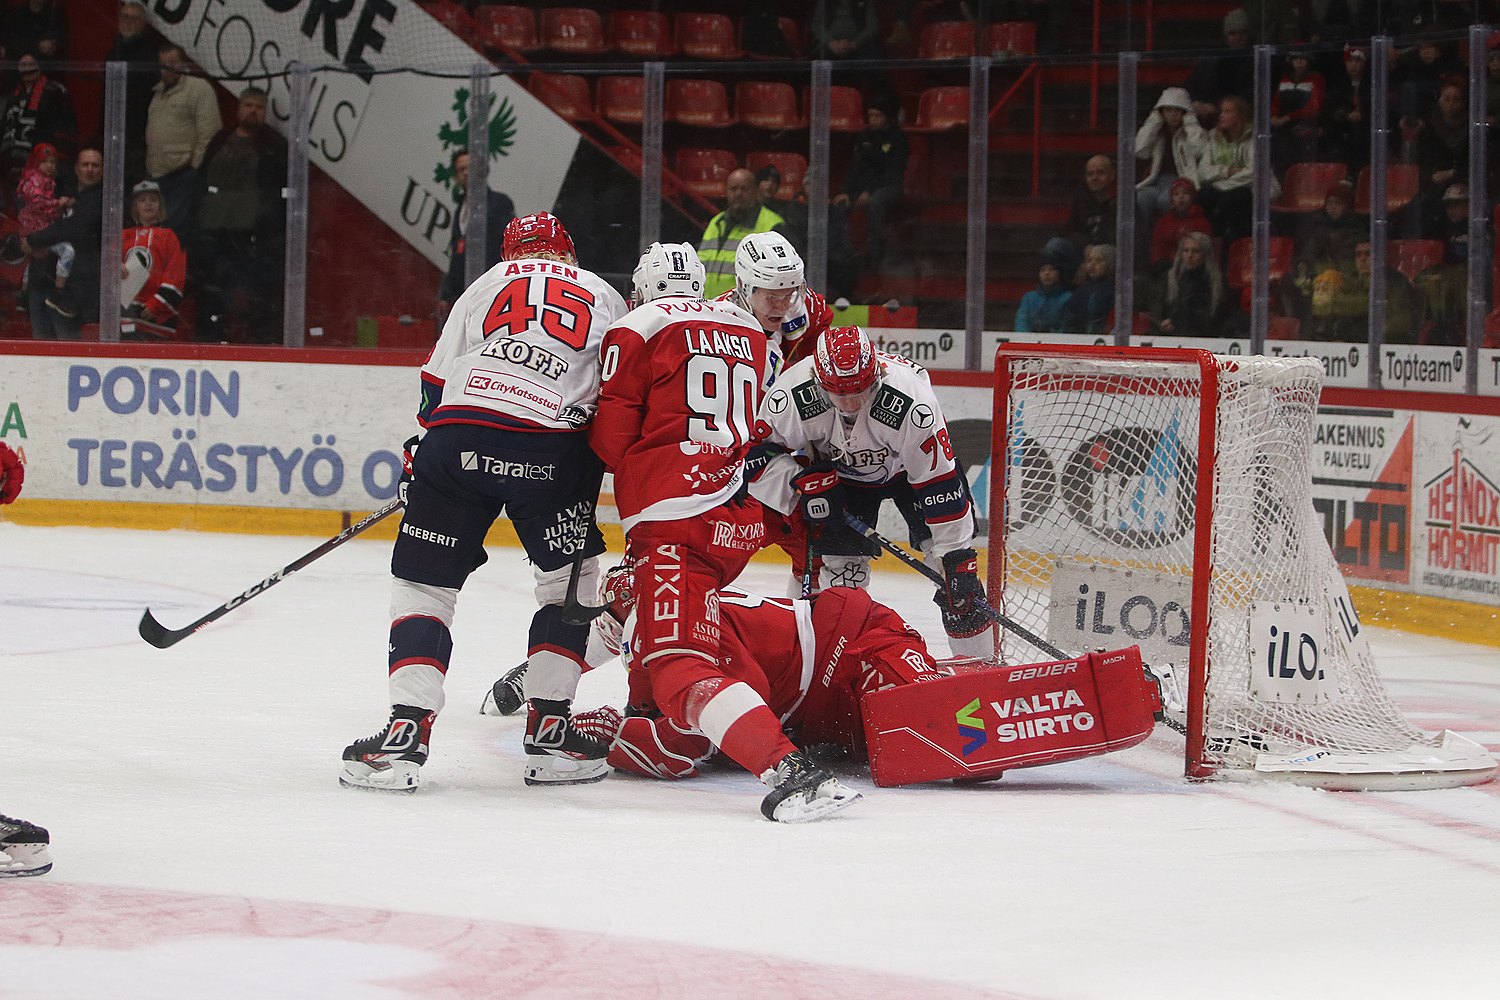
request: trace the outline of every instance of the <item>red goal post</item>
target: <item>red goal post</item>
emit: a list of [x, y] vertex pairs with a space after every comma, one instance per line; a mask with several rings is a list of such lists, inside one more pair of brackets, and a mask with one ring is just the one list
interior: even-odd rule
[[[1190, 777], [1272, 777], [1331, 788], [1441, 787], [1487, 780], [1496, 763], [1478, 744], [1450, 732], [1429, 737], [1406, 722], [1386, 692], [1312, 504], [1311, 445], [1323, 373], [1315, 358], [1220, 357], [1202, 350], [1003, 344], [996, 353], [989, 531], [989, 594], [999, 610], [1070, 653], [1138, 643], [1145, 661], [1164, 677], [1165, 696], [1186, 736], [1185, 773]], [[1001, 658], [1012, 662], [1029, 654], [1013, 637], [1002, 635]]]

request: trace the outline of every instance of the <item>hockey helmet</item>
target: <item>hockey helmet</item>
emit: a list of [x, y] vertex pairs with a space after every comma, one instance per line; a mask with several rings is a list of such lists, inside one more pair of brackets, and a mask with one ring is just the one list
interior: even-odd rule
[[748, 294], [748, 289], [763, 288], [776, 290], [801, 288], [805, 279], [804, 264], [798, 252], [784, 236], [776, 232], [753, 233], [741, 240], [735, 255], [735, 271], [738, 284], [743, 294]]
[[624, 623], [635, 607], [633, 568], [633, 563], [628, 560], [609, 569], [601, 580], [599, 595], [600, 605], [607, 609], [593, 620], [593, 625], [605, 647], [613, 654], [620, 655], [623, 643]]
[[881, 376], [881, 366], [871, 342], [858, 325], [830, 328], [819, 338], [814, 355], [814, 367], [818, 382], [839, 410], [846, 415], [857, 413], [868, 401]]
[[539, 212], [513, 219], [506, 226], [503, 236], [501, 259], [512, 260], [527, 257], [548, 257], [570, 264], [577, 264], [576, 250], [570, 235], [559, 219], [547, 212]]
[[632, 302], [637, 306], [665, 296], [683, 296], [702, 299], [705, 285], [705, 269], [695, 249], [687, 243], [653, 243], [642, 255], [635, 269], [632, 280], [633, 291]]

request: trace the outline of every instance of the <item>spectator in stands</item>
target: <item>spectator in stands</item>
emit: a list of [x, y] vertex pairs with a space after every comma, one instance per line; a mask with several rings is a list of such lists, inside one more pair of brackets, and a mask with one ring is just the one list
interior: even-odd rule
[[814, 59], [877, 59], [883, 56], [880, 40], [877, 3], [873, 0], [818, 0], [809, 23], [812, 42], [811, 54]]
[[1271, 101], [1272, 157], [1273, 168], [1282, 173], [1290, 163], [1310, 161], [1316, 159], [1321, 131], [1320, 121], [1326, 94], [1326, 86], [1323, 76], [1312, 68], [1311, 51], [1304, 45], [1299, 45], [1288, 52], [1288, 65], [1278, 82]]
[[1220, 336], [1225, 302], [1224, 284], [1211, 238], [1203, 232], [1186, 232], [1181, 236], [1174, 260], [1166, 274], [1161, 294], [1151, 313], [1159, 333], [1172, 336]]
[[[466, 149], [459, 149], [452, 156], [454, 182], [458, 188], [460, 200], [455, 210], [449, 245], [449, 263], [438, 292], [440, 315], [445, 318], [452, 305], [467, 287], [466, 262], [468, 248], [465, 234], [469, 226], [472, 198], [469, 191], [469, 154]], [[509, 196], [488, 188], [485, 193], [486, 208], [484, 261], [486, 270], [499, 261], [504, 230], [515, 215], [514, 203]]]
[[[1215, 234], [1223, 239], [1226, 249], [1236, 239], [1249, 235], [1253, 203], [1252, 181], [1254, 174], [1253, 131], [1248, 103], [1241, 97], [1232, 95], [1224, 98], [1219, 105], [1218, 120], [1200, 157], [1198, 172], [1200, 187], [1199, 198]], [[1271, 198], [1278, 196], [1279, 188], [1273, 175]]]
[[1253, 93], [1253, 55], [1250, 45], [1251, 38], [1249, 18], [1243, 9], [1235, 9], [1226, 14], [1222, 23], [1226, 51], [1200, 59], [1193, 67], [1187, 82], [1194, 109], [1205, 129], [1213, 126], [1222, 101], [1227, 96], [1237, 96], [1248, 103]]
[[223, 128], [207, 145], [200, 169], [204, 184], [198, 226], [200, 234], [199, 253], [194, 259], [198, 298], [197, 339], [211, 341], [227, 341], [230, 322], [241, 321], [250, 342], [272, 343], [281, 341], [282, 276], [284, 261], [285, 213], [281, 192], [287, 177], [287, 142], [266, 121], [268, 99], [265, 90], [248, 86], [239, 97], [236, 126]]
[[1440, 89], [1446, 79], [1462, 79], [1467, 75], [1464, 65], [1429, 33], [1418, 38], [1415, 45], [1399, 55], [1391, 72], [1392, 86], [1399, 96], [1398, 110], [1403, 126], [1412, 127], [1430, 117], [1440, 96]]
[[[38, 143], [33, 148], [17, 190], [19, 233], [24, 238], [37, 233], [58, 220], [74, 204], [74, 199], [60, 194], [57, 187], [58, 157], [56, 148], [48, 143]], [[75, 255], [72, 245], [64, 241], [54, 245], [50, 251], [56, 259], [37, 269], [39, 280], [50, 267], [55, 277], [51, 284], [41, 280], [31, 281], [31, 267], [23, 277], [23, 288], [34, 326], [38, 321], [51, 322], [45, 315], [49, 307], [66, 316], [75, 315], [69, 304], [66, 283]]]
[[[74, 169], [78, 184], [71, 213], [44, 229], [22, 240], [23, 249], [34, 256], [37, 250], [45, 250], [65, 241], [74, 247], [75, 259], [69, 280], [77, 315], [69, 317], [53, 312], [44, 328], [38, 327], [33, 316], [34, 335], [42, 339], [81, 340], [81, 325], [97, 321], [100, 274], [100, 258], [103, 211], [102, 185], [103, 177], [103, 158], [100, 149], [86, 147], [80, 151]], [[49, 275], [39, 276], [38, 280], [50, 280]]]
[[1018, 332], [1056, 333], [1064, 331], [1064, 310], [1072, 295], [1072, 279], [1079, 266], [1077, 250], [1072, 242], [1062, 237], [1052, 237], [1043, 247], [1038, 275], [1038, 287], [1026, 293], [1021, 299], [1013, 327]]
[[1109, 331], [1114, 304], [1114, 275], [1117, 250], [1111, 243], [1089, 246], [1084, 253], [1083, 278], [1063, 308], [1063, 332], [1097, 334]]
[[759, 232], [777, 231], [785, 235], [786, 222], [784, 218], [762, 204], [760, 190], [754, 173], [744, 168], [737, 168], [726, 178], [726, 209], [711, 218], [705, 229], [698, 248], [699, 254], [706, 271], [705, 298], [713, 298], [735, 287], [734, 259], [739, 244], [744, 237]]
[[155, 85], [148, 111], [145, 137], [147, 175], [159, 185], [167, 218], [187, 251], [191, 253], [201, 183], [197, 172], [209, 141], [219, 132], [222, 122], [213, 87], [205, 78], [192, 75], [184, 50], [175, 44], [166, 44], [159, 50], [160, 82]]
[[1117, 177], [1114, 164], [1110, 157], [1101, 154], [1090, 157], [1085, 166], [1083, 191], [1075, 198], [1067, 225], [1067, 235], [1081, 248], [1099, 244], [1114, 244], [1116, 240]]
[[34, 145], [43, 142], [56, 146], [61, 155], [70, 155], [77, 142], [77, 124], [72, 97], [62, 84], [46, 75], [34, 53], [24, 52], [17, 61], [18, 81], [5, 98], [3, 122], [0, 126], [0, 161], [4, 170], [4, 199], [12, 198], [21, 173]]
[[[1188, 90], [1180, 87], [1169, 87], [1163, 91], [1151, 113], [1138, 131], [1135, 140], [1135, 154], [1138, 159], [1150, 160], [1150, 167], [1138, 184], [1135, 197], [1138, 229], [1142, 234], [1152, 233], [1157, 218], [1171, 210], [1172, 193], [1179, 178], [1187, 179], [1196, 189], [1197, 163], [1208, 137], [1193, 112]], [[1175, 238], [1168, 249], [1168, 257], [1175, 252]]]
[[1371, 123], [1370, 119], [1371, 85], [1369, 75], [1370, 52], [1366, 46], [1349, 44], [1344, 47], [1341, 71], [1328, 80], [1328, 92], [1323, 115], [1323, 156], [1330, 161], [1347, 163], [1352, 173], [1356, 173], [1369, 162]]
[[125, 62], [129, 68], [126, 83], [125, 160], [125, 183], [145, 176], [145, 137], [147, 116], [155, 85], [159, 77], [158, 56], [163, 40], [149, 25], [144, 0], [123, 0], [119, 8], [117, 35], [105, 61]]
[[1322, 212], [1312, 227], [1299, 259], [1306, 262], [1314, 275], [1331, 268], [1352, 266], [1356, 244], [1366, 241], [1368, 236], [1368, 224], [1354, 214], [1355, 186], [1346, 179], [1331, 185], [1325, 196]]
[[868, 267], [878, 269], [883, 266], [886, 254], [886, 230], [892, 212], [899, 206], [903, 193], [908, 154], [907, 138], [898, 124], [899, 102], [893, 93], [874, 98], [866, 109], [866, 127], [857, 135], [843, 191], [833, 198], [835, 204], [847, 206], [853, 211], [867, 210], [867, 247], [864, 255]]
[[123, 233], [121, 277], [122, 336], [128, 339], [168, 339], [175, 330], [187, 272], [187, 259], [176, 234], [168, 226], [164, 211], [162, 193], [157, 183], [148, 180], [137, 183], [132, 192], [131, 210], [135, 225]]
[[[1470, 253], [1469, 228], [1470, 200], [1468, 185], [1456, 182], [1445, 191], [1442, 200], [1443, 214], [1433, 235], [1444, 242], [1444, 260], [1420, 273], [1413, 279], [1421, 310], [1419, 339], [1421, 343], [1457, 345], [1465, 342], [1468, 305], [1468, 260]], [[1491, 268], [1485, 267], [1485, 275], [1488, 280]]]
[[11, 8], [4, 20], [4, 43], [7, 53], [14, 55], [28, 52], [47, 62], [58, 63], [65, 61], [67, 57], [69, 26], [64, 5], [56, 0], [24, 0]]
[[[1308, 340], [1367, 342], [1369, 335], [1369, 299], [1373, 260], [1371, 243], [1362, 242], [1355, 247], [1353, 270], [1326, 271], [1315, 278], [1309, 319], [1302, 323], [1302, 336]], [[1385, 272], [1387, 293], [1384, 337], [1386, 343], [1411, 343], [1413, 338], [1415, 296], [1410, 282], [1396, 269], [1387, 267]]]
[[1192, 180], [1185, 176], [1176, 178], [1171, 187], [1170, 210], [1158, 219], [1152, 231], [1151, 242], [1150, 269], [1154, 275], [1163, 275], [1176, 259], [1182, 236], [1189, 232], [1197, 232], [1210, 235], [1212, 231], [1208, 219], [1197, 202], [1197, 189]]
[[1442, 199], [1449, 186], [1456, 182], [1467, 182], [1469, 149], [1466, 86], [1459, 83], [1444, 83], [1440, 89], [1437, 101], [1429, 117], [1418, 125], [1414, 147], [1414, 158], [1419, 167], [1422, 185], [1422, 200], [1421, 213], [1424, 232], [1434, 232], [1443, 213]]

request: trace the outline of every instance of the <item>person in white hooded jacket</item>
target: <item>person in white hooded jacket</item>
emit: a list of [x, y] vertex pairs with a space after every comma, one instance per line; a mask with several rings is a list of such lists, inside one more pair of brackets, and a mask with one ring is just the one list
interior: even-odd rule
[[1209, 137], [1192, 111], [1192, 102], [1188, 91], [1181, 87], [1169, 87], [1163, 91], [1150, 114], [1138, 131], [1135, 140], [1135, 153], [1138, 160], [1150, 160], [1150, 168], [1136, 186], [1136, 203], [1139, 232], [1149, 233], [1156, 218], [1170, 209], [1170, 188], [1177, 177], [1185, 177], [1198, 186], [1198, 161]]

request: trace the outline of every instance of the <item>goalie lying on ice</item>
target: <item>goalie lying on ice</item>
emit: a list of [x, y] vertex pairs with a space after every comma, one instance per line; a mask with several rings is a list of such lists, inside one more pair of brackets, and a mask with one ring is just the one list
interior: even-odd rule
[[[935, 662], [918, 631], [860, 589], [831, 587], [811, 601], [769, 598], [730, 589], [720, 591], [718, 608], [725, 675], [754, 687], [799, 746], [835, 745], [868, 762], [877, 785], [896, 785], [947, 778], [994, 778], [1006, 770], [1111, 752], [1137, 743], [1150, 733], [1159, 703], [1134, 647], [1056, 663], [992, 668], [971, 659]], [[606, 575], [601, 592], [607, 610], [594, 623], [605, 648], [620, 655], [630, 677], [626, 715], [609, 706], [575, 715], [577, 727], [610, 744], [609, 763], [616, 769], [650, 777], [674, 779], [695, 776], [716, 750], [704, 734], [673, 724], [655, 708], [647, 675], [635, 663], [632, 647], [633, 603], [629, 566], [617, 566]]]

